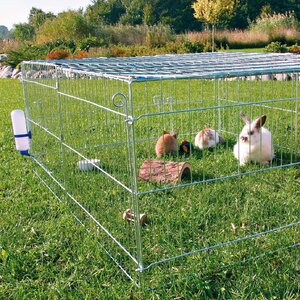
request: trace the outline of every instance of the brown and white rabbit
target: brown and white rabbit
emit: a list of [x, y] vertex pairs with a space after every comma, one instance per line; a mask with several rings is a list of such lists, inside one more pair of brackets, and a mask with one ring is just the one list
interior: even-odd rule
[[274, 149], [272, 140], [272, 136], [271, 132], [267, 129], [263, 127], [266, 121], [266, 115], [256, 118], [254, 121], [250, 122], [248, 118], [241, 112], [240, 114], [242, 118], [246, 125], [245, 125], [240, 134], [237, 142], [234, 146], [233, 152], [235, 157], [239, 160], [241, 166], [249, 162], [268, 164], [274, 157]]
[[201, 149], [212, 148], [216, 147], [217, 144], [224, 141], [224, 139], [214, 130], [206, 126], [204, 129], [199, 132], [198, 133], [195, 138], [195, 146]]
[[174, 133], [170, 134], [166, 131], [164, 131], [162, 136], [159, 137], [156, 144], [155, 149], [157, 157], [160, 158], [165, 155], [170, 155], [168, 154], [175, 155], [178, 151], [178, 144], [177, 137], [178, 131], [177, 129]]

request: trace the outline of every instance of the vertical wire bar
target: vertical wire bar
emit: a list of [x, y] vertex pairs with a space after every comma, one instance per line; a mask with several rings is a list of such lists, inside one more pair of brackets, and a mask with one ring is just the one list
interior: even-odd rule
[[[290, 139], [288, 136], [286, 143], [288, 144], [286, 145], [288, 148], [292, 139], [293, 120], [293, 115], [294, 114], [290, 113], [289, 120], [290, 124], [288, 126], [290, 127], [291, 131], [290, 130], [291, 135]], [[290, 97], [292, 98], [294, 97], [295, 89], [294, 82], [293, 73], [291, 73], [291, 84]], [[292, 163], [293, 158], [293, 154], [291, 150], [290, 153], [290, 159], [289, 163]], [[290, 109], [291, 113], [293, 109], [293, 101], [290, 101], [290, 106], [289, 104]]]
[[[235, 127], [233, 131], [234, 135], [234, 143], [238, 142], [237, 141], [237, 136], [238, 130], [237, 125], [235, 121], [235, 118], [231, 116], [230, 110], [231, 109], [227, 108], [227, 119], [230, 120], [227, 124], [229, 124], [226, 126], [228, 126], [226, 130], [229, 131], [231, 130], [230, 125], [231, 118], [233, 119], [232, 126], [234, 126]], [[229, 102], [235, 101], [234, 97], [230, 93], [230, 88], [229, 86], [231, 81], [227, 79], [230, 79], [228, 78], [227, 77], [226, 84], [226, 101]], [[228, 148], [229, 142], [227, 139], [226, 144], [226, 149]], [[226, 125], [226, 122], [225, 123]], [[233, 149], [232, 150], [233, 152]]]
[[[241, 146], [240, 144], [241, 142], [238, 135], [238, 163], [237, 161], [238, 165], [238, 171], [239, 175], [241, 173], [241, 169], [239, 161], [240, 159], [241, 154], [240, 152]], [[238, 77], [236, 78], [237, 82], [237, 102], [239, 103], [241, 102], [240, 93], [240, 77]], [[239, 122], [240, 118], [238, 114], [237, 113], [236, 119], [237, 117], [237, 124], [239, 124]], [[241, 131], [240, 129], [239, 133]]]
[[[210, 89], [211, 88], [210, 83], [208, 80], [204, 79], [205, 80], [201, 80], [201, 92], [202, 96], [201, 99], [200, 106], [204, 107], [205, 106], [205, 95], [208, 101], [210, 102], [212, 97]], [[205, 170], [206, 169], [202, 168], [202, 180], [206, 181], [206, 175]], [[204, 160], [205, 156], [205, 151], [202, 151], [202, 157]], [[201, 128], [198, 129], [201, 130], [203, 129], [205, 124], [201, 124]], [[200, 119], [204, 120], [204, 119], [200, 111], [198, 114], [198, 115], [201, 114], [201, 118]], [[205, 94], [205, 90], [208, 90], [208, 93]], [[206, 84], [207, 88], [205, 86]]]
[[[194, 155], [193, 154], [192, 144], [194, 144], [194, 142], [193, 138], [197, 133], [197, 128], [198, 124], [194, 121], [194, 114], [196, 113], [191, 113], [189, 117], [191, 121], [190, 124], [192, 124], [192, 128], [191, 128], [189, 140], [190, 144], [190, 156]], [[192, 108], [191, 97], [191, 78], [187, 79], [187, 91], [188, 107], [186, 108], [190, 109]], [[190, 182], [192, 182], [193, 172], [191, 172], [190, 177]]]
[[[170, 86], [170, 90], [168, 96], [167, 94], [168, 101], [169, 111], [173, 111], [173, 103], [175, 107], [177, 107], [177, 89], [176, 91], [177, 83], [177, 79], [175, 78], [173, 82], [173, 88], [172, 90]], [[175, 129], [173, 121], [173, 116], [171, 116], [171, 124], [170, 124], [173, 131], [175, 131], [177, 129], [178, 125], [177, 124]], [[172, 91], [173, 89], [173, 93], [172, 95]], [[174, 109], [176, 110], [176, 108]], [[181, 127], [182, 129], [182, 126]]]
[[[23, 94], [25, 109], [26, 123], [27, 129], [31, 131], [32, 129], [31, 123], [28, 121], [30, 118], [30, 113], [29, 106], [30, 108], [28, 97], [28, 82], [27, 84], [26, 80], [22, 79], [23, 93]], [[25, 66], [26, 65], [22, 64], [22, 74], [26, 73], [25, 72]], [[31, 149], [33, 145], [32, 140], [33, 139], [30, 139], [30, 147]]]
[[[142, 247], [141, 226], [139, 216], [139, 202], [137, 180], [136, 158], [135, 151], [135, 139], [134, 122], [126, 121], [127, 134], [128, 148], [130, 166], [131, 184], [131, 188], [132, 192], [131, 197], [133, 205], [134, 215], [135, 215], [134, 219], [136, 240], [137, 254], [138, 267], [137, 271], [141, 274], [143, 270], [143, 258]], [[133, 101], [132, 87], [132, 83], [128, 83], [129, 95], [129, 103], [130, 107], [128, 108], [127, 99], [125, 102], [126, 114], [128, 117], [133, 116], [134, 112]], [[127, 111], [129, 111], [131, 115], [129, 116]]]
[[[298, 82], [297, 80], [298, 74], [294, 73], [291, 75], [292, 77], [294, 89], [294, 97], [295, 99], [298, 99]], [[291, 135], [294, 135], [293, 134], [293, 128], [294, 130], [293, 121], [293, 113], [291, 113], [291, 123], [290, 125], [291, 131]], [[297, 127], [297, 122], [295, 122], [295, 137], [297, 137]], [[296, 113], [295, 116], [296, 120], [294, 121], [297, 121], [298, 116], [297, 111], [298, 111], [296, 106], [295, 108]], [[293, 137], [291, 136], [291, 142], [290, 140], [291, 145], [290, 147], [292, 150], [293, 146]], [[291, 101], [291, 112], [294, 110], [293, 103], [293, 101]], [[293, 161], [293, 151], [291, 151], [291, 164]], [[296, 104], [297, 106], [298, 101], [299, 100], [296, 100]], [[297, 145], [297, 138], [296, 139], [296, 144], [294, 145]], [[295, 162], [296, 160], [296, 155], [295, 157]]]
[[[220, 107], [219, 96], [219, 80], [221, 79], [214, 79], [214, 106], [218, 107], [219, 105]], [[214, 109], [211, 113], [212, 115], [213, 123], [212, 128], [217, 129], [217, 125], [219, 117], [219, 108], [217, 108], [216, 114]], [[213, 147], [212, 152], [213, 150], [214, 157], [216, 157], [216, 147]]]
[[[152, 145], [152, 141], [151, 137], [152, 137], [150, 132], [150, 126], [152, 126], [153, 125], [149, 123], [149, 118], [146, 118], [145, 124], [146, 126], [146, 132], [145, 136], [147, 140], [145, 144], [147, 145], [148, 151], [146, 158], [149, 159], [150, 159], [152, 151], [153, 151]], [[149, 89], [150, 88], [149, 86], [150, 84], [147, 80], [144, 84], [144, 92], [143, 90], [146, 105], [146, 109], [145, 113], [147, 114], [149, 113], [149, 109], [151, 109], [150, 103]], [[150, 179], [152, 175], [152, 166], [150, 163], [149, 168], [150, 168], [149, 173]], [[151, 127], [151, 129], [155, 131], [153, 127]]]
[[[268, 109], [268, 113], [267, 117], [269, 121], [268, 122], [268, 127], [271, 133], [271, 148], [270, 150], [272, 154], [272, 152], [274, 147], [273, 138], [274, 120], [276, 117], [276, 109], [275, 111], [273, 106]], [[280, 97], [280, 95], [278, 93], [278, 84], [276, 80], [275, 82], [276, 74], [273, 74], [273, 89], [275, 96], [274, 94], [274, 99], [276, 99], [275, 97], [276, 95], [279, 99]], [[274, 162], [272, 158], [269, 163], [272, 168]]]
[[[276, 110], [268, 109], [267, 110], [264, 114], [268, 115], [267, 116], [268, 123], [267, 127], [271, 133], [271, 138], [272, 136], [271, 143], [271, 148], [270, 150], [272, 154], [273, 148], [273, 126], [274, 114], [276, 117]], [[274, 92], [274, 96], [268, 99], [276, 99], [276, 95], [279, 98], [277, 94], [277, 88], [276, 90], [277, 85], [275, 80], [276, 76], [277, 75], [272, 73], [271, 82], [271, 90], [273, 94]], [[272, 166], [273, 162], [273, 161], [272, 157], [268, 165]], [[261, 113], [260, 115], [262, 115]], [[280, 106], [280, 103], [279, 104]]]
[[299, 129], [298, 125], [299, 115], [299, 73], [298, 73], [294, 76], [296, 76], [296, 92], [295, 99], [296, 97], [295, 104], [295, 139], [296, 153], [299, 153], [299, 147], [296, 146], [299, 145]]
[[[282, 72], [281, 76], [282, 74], [281, 89], [281, 97], [284, 98], [286, 97], [286, 89], [285, 85], [286, 85], [285, 81], [283, 79], [284, 75]], [[278, 151], [280, 151], [280, 158], [279, 156], [280, 162], [281, 167], [284, 164], [283, 159], [283, 149], [282, 147], [278, 147]], [[277, 122], [276, 127], [277, 134], [280, 130], [280, 126], [279, 122]]]
[[[59, 78], [58, 74], [58, 70], [56, 68], [56, 88], [58, 105], [59, 121], [60, 138], [61, 140], [60, 144], [61, 160], [62, 173], [63, 177], [63, 182], [65, 183], [67, 179], [66, 168], [67, 170], [66, 161], [67, 161], [66, 158], [65, 148], [63, 144], [65, 142], [64, 129], [63, 115], [62, 104], [62, 98], [63, 96], [59, 93], [60, 91], [60, 87], [61, 87]], [[67, 80], [69, 79], [65, 79], [65, 81]]]
[[[222, 121], [221, 118], [221, 107], [220, 109], [221, 103], [221, 80], [223, 79], [218, 79], [218, 132], [221, 132]], [[216, 136], [215, 137], [216, 139]]]

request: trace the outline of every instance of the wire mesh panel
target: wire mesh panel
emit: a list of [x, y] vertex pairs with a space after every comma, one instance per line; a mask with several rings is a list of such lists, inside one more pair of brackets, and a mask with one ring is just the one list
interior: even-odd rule
[[[250, 209], [249, 201], [245, 196], [263, 188], [262, 171], [269, 170], [280, 180], [283, 167], [289, 166], [299, 173], [300, 156], [299, 141], [299, 84], [300, 56], [281, 54], [257, 54], [209, 53], [189, 55], [164, 55], [152, 57], [120, 58], [104, 58], [47, 62], [43, 61], [24, 62], [22, 68], [28, 125], [32, 132], [31, 156], [38, 166], [35, 172], [59, 200], [68, 204], [76, 219], [98, 238], [105, 252], [115, 261], [128, 277], [138, 284], [139, 273], [157, 268], [162, 274], [176, 268], [175, 272], [186, 272], [188, 268], [194, 273], [204, 265], [211, 265], [208, 256], [198, 256], [212, 249], [222, 249], [218, 261], [230, 261], [226, 246], [242, 249], [238, 257], [240, 261], [252, 242], [253, 250], [260, 242], [260, 237], [283, 230], [289, 231], [289, 242], [295, 243], [298, 231], [299, 202], [288, 202], [281, 213], [269, 208], [272, 204], [252, 200]], [[244, 174], [250, 174], [256, 184], [249, 182], [250, 189], [240, 187], [247, 182], [247, 177], [239, 178]], [[279, 244], [277, 235], [272, 241]], [[241, 224], [238, 230], [235, 224]]]

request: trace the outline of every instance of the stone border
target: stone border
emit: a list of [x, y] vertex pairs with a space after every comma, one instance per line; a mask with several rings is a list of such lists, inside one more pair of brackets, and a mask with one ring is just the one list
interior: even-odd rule
[[20, 79], [21, 77], [21, 70], [18, 68], [14, 68], [10, 66], [7, 66], [3, 64], [7, 58], [7, 54], [0, 54], [0, 78], [13, 78]]

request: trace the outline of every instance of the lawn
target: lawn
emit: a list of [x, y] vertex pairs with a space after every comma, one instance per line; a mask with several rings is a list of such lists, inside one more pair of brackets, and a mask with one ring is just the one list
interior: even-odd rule
[[[74, 207], [65, 205], [50, 192], [32, 171], [33, 165], [30, 159], [22, 157], [15, 151], [9, 114], [11, 110], [24, 107], [21, 83], [16, 80], [0, 79], [2, 179], [0, 183], [0, 291], [0, 299], [216, 299], [298, 299], [300, 287], [300, 267], [299, 246], [291, 246], [299, 243], [300, 232], [299, 225], [270, 235], [232, 245], [157, 266], [146, 271], [145, 285], [154, 289], [137, 289], [102, 250], [102, 241], [92, 232], [88, 235], [86, 229], [77, 222], [72, 214]], [[300, 204], [300, 167], [290, 167], [227, 180], [194, 186], [178, 191], [168, 191], [157, 197], [156, 193], [141, 197], [141, 208], [151, 212], [153, 222], [143, 228], [142, 234], [145, 245], [145, 260], [150, 263], [158, 259], [196, 249], [198, 245], [208, 245], [245, 236], [299, 220]], [[124, 193], [110, 184], [99, 190], [99, 199], [92, 204], [84, 202], [94, 194], [86, 183], [92, 186], [104, 180], [101, 174], [84, 174], [70, 172], [71, 180], [67, 170], [62, 179], [93, 212], [100, 214], [99, 207], [114, 215], [125, 207], [123, 203], [114, 199]], [[104, 225], [115, 227], [110, 229], [127, 247], [133, 247], [130, 242], [132, 231], [118, 219], [111, 224], [109, 217], [103, 216]], [[86, 121], [82, 116], [70, 111], [66, 115], [70, 124], [70, 136], [64, 137], [75, 146], [74, 134], [79, 132], [82, 139], [88, 144], [90, 136], [75, 125]], [[108, 170], [117, 174], [124, 172], [121, 161], [116, 160]], [[57, 162], [54, 151], [43, 157], [45, 164]], [[278, 134], [284, 135], [284, 131], [277, 127], [275, 115], [269, 123]], [[115, 138], [110, 128], [110, 119], [106, 117], [107, 131], [101, 136]], [[88, 128], [97, 128], [96, 117], [89, 119]], [[234, 160], [228, 159], [226, 169], [234, 171]], [[203, 160], [216, 157], [214, 152], [207, 152]], [[225, 171], [219, 168], [213, 176], [222, 176]], [[195, 166], [200, 160], [192, 156], [190, 160]], [[137, 148], [138, 155], [145, 146], [143, 142]], [[136, 131], [144, 138], [143, 126]], [[66, 157], [75, 158], [71, 152], [66, 151]], [[110, 154], [104, 151], [103, 157], [110, 158]], [[230, 120], [231, 110], [224, 116]], [[48, 120], [47, 128], [51, 128], [52, 120]], [[159, 123], [161, 119], [154, 119], [154, 123]], [[155, 214], [161, 217], [155, 222]], [[85, 108], [76, 106], [77, 111]], [[149, 187], [142, 185], [142, 190]], [[49, 141], [45, 135], [45, 143]], [[269, 86], [270, 91], [275, 86]], [[184, 129], [186, 124], [181, 124]]]

